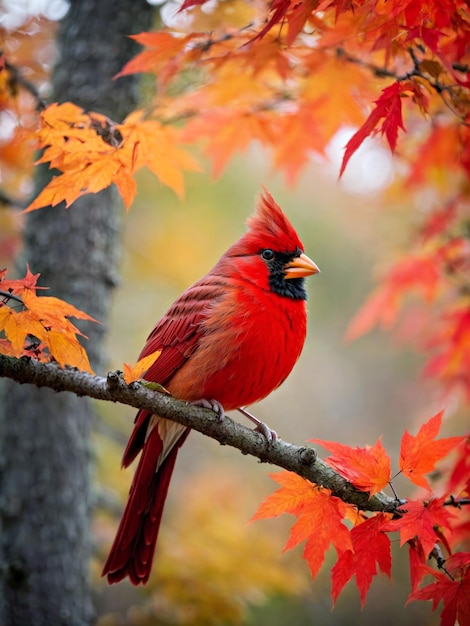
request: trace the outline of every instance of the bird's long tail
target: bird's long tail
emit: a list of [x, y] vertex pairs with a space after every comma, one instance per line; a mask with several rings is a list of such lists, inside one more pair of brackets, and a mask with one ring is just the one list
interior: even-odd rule
[[190, 431], [174, 423], [173, 435], [170, 444], [161, 435], [162, 430], [156, 425], [149, 425], [152, 416], [146, 412], [140, 411], [136, 419], [136, 425], [123, 457], [123, 466], [127, 467], [142, 448], [142, 452], [130, 490], [129, 497], [113, 544], [103, 569], [102, 576], [107, 575], [108, 583], [116, 583], [127, 576], [134, 585], [145, 584], [149, 578], [158, 534], [166, 498], [178, 451]]

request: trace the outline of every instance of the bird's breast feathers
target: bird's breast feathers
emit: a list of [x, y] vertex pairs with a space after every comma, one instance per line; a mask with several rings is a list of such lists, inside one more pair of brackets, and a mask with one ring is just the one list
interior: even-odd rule
[[306, 306], [303, 300], [293, 301], [264, 290], [244, 287], [227, 290], [223, 297], [210, 305], [210, 312], [201, 323], [201, 334], [196, 348], [192, 356], [174, 375], [169, 386], [170, 391], [177, 397], [192, 400], [203, 397], [216, 399], [228, 410], [253, 403], [263, 398], [280, 385], [290, 372], [298, 358], [304, 343], [306, 332]]

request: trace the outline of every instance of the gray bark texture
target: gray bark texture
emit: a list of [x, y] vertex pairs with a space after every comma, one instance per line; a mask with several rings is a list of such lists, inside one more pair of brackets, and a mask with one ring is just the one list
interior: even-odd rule
[[[89, 438], [92, 416], [90, 400], [70, 393], [58, 394], [52, 390], [20, 385], [7, 381], [4, 386], [0, 412], [0, 556], [1, 563], [0, 622], [3, 626], [81, 626], [93, 623], [93, 612], [89, 574], [90, 541], [89, 532], [90, 460]], [[24, 273], [26, 261], [34, 273], [41, 272], [39, 284], [49, 286], [48, 294], [64, 299], [101, 321], [103, 325], [89, 324], [80, 327], [90, 338], [87, 348], [93, 368], [98, 371], [102, 363], [102, 342], [109, 310], [111, 291], [116, 284], [120, 239], [120, 204], [113, 189], [83, 197], [68, 210], [61, 206], [44, 208], [29, 215], [25, 225], [23, 258], [19, 262], [19, 271]], [[136, 77], [111, 79], [139, 49], [126, 35], [151, 29], [154, 9], [143, 0], [73, 0], [69, 13], [60, 24], [58, 36], [58, 62], [53, 74], [51, 101], [72, 101], [87, 110], [98, 111], [120, 122], [137, 104], [138, 84]], [[41, 189], [50, 178], [51, 172], [44, 168], [38, 174], [36, 188]]]

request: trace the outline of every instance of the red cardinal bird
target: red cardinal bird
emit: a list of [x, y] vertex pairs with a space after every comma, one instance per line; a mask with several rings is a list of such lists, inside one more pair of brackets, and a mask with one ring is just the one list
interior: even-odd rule
[[[265, 191], [261, 196], [255, 213], [247, 222], [248, 230], [220, 259], [211, 271], [182, 294], [158, 323], [149, 336], [139, 359], [161, 349], [161, 355], [145, 374], [145, 379], [163, 385], [174, 397], [212, 408], [222, 415], [224, 410], [238, 409], [261, 400], [280, 385], [290, 373], [302, 350], [306, 334], [306, 294], [303, 277], [319, 272], [318, 267], [304, 254], [302, 244], [293, 227], [269, 193]], [[115, 583], [128, 576], [134, 585], [148, 581], [165, 501], [178, 450], [188, 436], [189, 428], [140, 409], [136, 417], [135, 426], [122, 460], [123, 468], [128, 466], [142, 450], [125, 510], [103, 572], [109, 583]]]

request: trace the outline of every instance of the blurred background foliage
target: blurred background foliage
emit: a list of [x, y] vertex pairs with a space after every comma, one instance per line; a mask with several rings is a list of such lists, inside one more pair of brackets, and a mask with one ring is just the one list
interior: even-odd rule
[[[376, 331], [351, 344], [344, 340], [346, 327], [373, 286], [378, 273], [408, 245], [413, 216], [410, 196], [394, 183], [394, 164], [380, 144], [369, 140], [353, 159], [341, 184], [336, 180], [341, 150], [348, 139], [338, 139], [324, 159], [312, 159], [293, 188], [288, 188], [265, 151], [255, 145], [244, 155], [235, 157], [219, 179], [209, 179], [209, 162], [203, 174], [187, 174], [185, 199], [180, 199], [145, 172], [139, 176], [137, 201], [126, 216], [120, 285], [115, 300], [108, 341], [108, 369], [121, 369], [123, 361], [134, 362], [149, 332], [178, 294], [211, 268], [230, 243], [238, 238], [263, 183], [287, 213], [301, 235], [307, 253], [321, 267], [321, 274], [309, 281], [309, 335], [302, 357], [286, 384], [252, 410], [285, 440], [300, 444], [313, 437], [361, 446], [374, 443], [379, 435], [397, 467], [399, 441], [405, 427], [412, 430], [446, 404], [440, 389], [421, 375], [422, 360], [399, 335], [385, 335]], [[121, 406], [97, 404], [93, 469], [96, 492], [96, 512], [93, 523], [96, 553], [92, 566], [99, 625], [235, 625], [248, 626], [380, 624], [384, 626], [439, 623], [427, 604], [417, 603], [403, 608], [409, 589], [406, 558], [394, 558], [393, 584], [382, 577], [374, 581], [365, 608], [361, 611], [357, 590], [351, 582], [331, 613], [329, 561], [312, 586], [300, 549], [281, 555], [288, 533], [289, 519], [249, 523], [261, 499], [276, 488], [268, 475], [273, 469], [193, 432], [180, 453], [169, 495], [151, 581], [145, 589], [136, 589], [126, 582], [110, 587], [100, 578], [100, 571], [132, 478], [132, 470], [120, 471], [120, 456], [132, 427], [133, 411]], [[4, 43], [31, 80], [47, 93], [46, 77], [54, 55], [54, 24], [39, 16], [31, 17], [31, 4], [23, 20], [9, 28], [21, 30]], [[5, 157], [12, 136], [2, 115], [2, 158], [12, 166], [2, 170], [2, 190], [19, 190], [24, 198], [30, 192], [29, 171], [18, 170], [18, 150]], [[0, 264], [9, 265], [20, 243], [21, 216], [10, 205], [0, 211]], [[463, 431], [465, 416], [456, 404], [447, 407], [458, 416], [443, 427], [443, 436]], [[443, 187], [453, 184], [444, 156], [440, 169], [433, 174]], [[26, 93], [20, 127], [27, 127], [33, 104]], [[2, 1], [0, 6], [3, 23], [21, 4]]]

